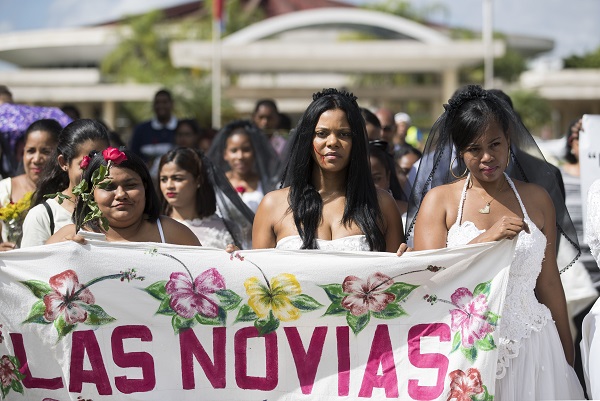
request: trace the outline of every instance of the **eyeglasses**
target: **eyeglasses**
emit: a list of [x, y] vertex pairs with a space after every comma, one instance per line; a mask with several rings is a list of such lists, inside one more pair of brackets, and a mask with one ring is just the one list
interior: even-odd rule
[[388, 131], [386, 132], [393, 131], [395, 127], [392, 125], [385, 125], [387, 126], [382, 126], [383, 131]]

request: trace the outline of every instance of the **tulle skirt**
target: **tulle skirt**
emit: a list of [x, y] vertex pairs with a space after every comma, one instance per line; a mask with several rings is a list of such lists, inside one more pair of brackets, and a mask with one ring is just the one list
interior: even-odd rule
[[539, 331], [532, 331], [529, 338], [522, 339], [517, 357], [510, 359], [508, 368], [504, 377], [496, 381], [495, 401], [548, 400], [585, 400], [583, 390], [573, 368], [567, 363], [556, 327], [554, 322], [550, 321]]

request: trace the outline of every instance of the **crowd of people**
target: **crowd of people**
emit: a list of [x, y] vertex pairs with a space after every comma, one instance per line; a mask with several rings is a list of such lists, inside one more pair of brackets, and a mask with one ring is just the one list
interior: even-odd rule
[[[588, 238], [583, 238], [579, 192], [578, 135], [582, 123], [576, 122], [566, 137], [567, 157], [560, 171], [546, 161], [504, 93], [470, 85], [456, 91], [427, 135], [413, 125], [408, 114], [383, 108], [374, 111], [359, 107], [358, 99], [349, 92], [329, 88], [317, 93], [293, 129], [272, 98], [258, 100], [251, 117], [228, 123], [211, 138], [193, 119], [177, 119], [170, 91], [157, 91], [153, 102], [154, 118], [137, 126], [127, 147], [115, 147], [107, 128], [96, 120], [76, 118], [64, 128], [54, 120], [43, 119], [35, 122], [23, 133], [22, 172], [0, 180], [0, 208], [32, 195], [30, 207], [21, 222], [22, 233], [16, 241], [8, 241], [9, 224], [2, 224], [1, 252], [70, 240], [82, 242], [90, 235], [100, 235], [107, 241], [151, 242], [233, 249], [309, 249], [393, 252], [399, 256], [410, 250], [436, 249], [506, 239], [516, 241], [516, 250], [510, 272], [498, 347], [496, 398], [503, 400], [548, 399], [584, 399], [583, 382], [589, 396], [600, 396], [600, 381], [594, 380], [594, 357], [600, 352], [592, 334], [599, 307], [591, 305], [597, 296], [589, 273], [598, 271], [600, 219], [596, 209], [588, 206]], [[569, 256], [583, 251], [583, 275], [592, 291], [574, 312], [569, 306], [568, 283], [558, 272], [577, 263]], [[582, 363], [576, 353], [579, 333], [583, 333]], [[2, 143], [3, 154], [11, 150]]]

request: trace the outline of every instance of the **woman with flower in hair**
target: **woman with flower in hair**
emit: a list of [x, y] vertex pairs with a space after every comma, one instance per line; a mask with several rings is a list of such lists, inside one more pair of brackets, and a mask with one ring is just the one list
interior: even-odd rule
[[[93, 151], [107, 148], [109, 144], [108, 133], [103, 125], [94, 120], [86, 119], [80, 119], [72, 122], [63, 129], [58, 137], [58, 143], [36, 187], [36, 191], [32, 200], [32, 207], [27, 214], [23, 226], [22, 248], [38, 245], [43, 245], [48, 238], [65, 225], [72, 223], [71, 219], [75, 206], [73, 189], [81, 180], [83, 170], [89, 162], [89, 154]], [[62, 192], [62, 199], [47, 199], [45, 195]]]
[[384, 190], [377, 190], [370, 174], [366, 128], [355, 97], [349, 93], [332, 89], [327, 89], [313, 95], [313, 100], [298, 123], [283, 181], [284, 188], [271, 192], [265, 196], [258, 209], [253, 225], [253, 248], [357, 250], [396, 252], [403, 241], [403, 235], [400, 214], [392, 196]]
[[264, 133], [248, 120], [237, 120], [226, 125], [216, 136], [207, 154], [208, 158], [219, 168], [224, 171], [231, 184], [251, 210], [255, 212], [264, 195], [275, 188], [276, 176], [279, 164], [279, 159]]
[[127, 150], [121, 151], [115, 148], [109, 148], [92, 156], [83, 174], [82, 183], [73, 191], [77, 196], [73, 218], [75, 223], [62, 228], [47, 240], [47, 244], [64, 241], [70, 239], [83, 242], [84, 237], [77, 235], [78, 229], [104, 234], [107, 241], [146, 242], [154, 242], [187, 245], [200, 245], [198, 239], [186, 226], [166, 216], [160, 216], [160, 205], [146, 164], [140, 157]]
[[511, 400], [583, 399], [582, 388], [572, 367], [574, 354], [564, 294], [556, 258], [557, 225], [563, 235], [570, 236], [570, 243], [577, 244], [577, 237], [561, 197], [555, 177], [529, 133], [506, 102], [478, 86], [471, 85], [455, 93], [430, 133], [409, 204], [408, 235], [414, 230], [414, 250], [434, 249], [507, 239], [516, 241], [516, 248], [508, 279], [507, 294], [499, 327], [498, 355], [495, 400]]

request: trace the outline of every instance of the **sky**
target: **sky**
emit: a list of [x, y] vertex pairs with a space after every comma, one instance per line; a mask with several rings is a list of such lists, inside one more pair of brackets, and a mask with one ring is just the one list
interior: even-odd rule
[[[494, 30], [506, 33], [530, 35], [555, 40], [555, 50], [541, 58], [547, 60], [558, 59], [574, 54], [582, 54], [597, 49], [600, 45], [600, 0], [492, 0]], [[0, 0], [0, 33], [16, 31], [79, 26], [117, 19], [124, 15], [140, 13], [153, 8], [165, 7], [188, 2], [189, 0], [23, 0]], [[429, 15], [432, 21], [451, 26], [480, 30], [482, 25], [482, 0], [409, 0], [415, 8], [420, 9], [432, 4], [442, 5], [444, 11]], [[364, 4], [379, 0], [346, 0], [347, 3]]]

